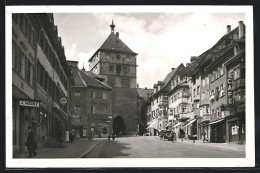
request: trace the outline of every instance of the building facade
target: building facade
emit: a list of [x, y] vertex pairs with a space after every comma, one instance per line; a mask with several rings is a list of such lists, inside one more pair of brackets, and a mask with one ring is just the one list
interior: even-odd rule
[[[238, 26], [232, 30], [230, 25], [227, 26], [227, 32], [214, 46], [203, 53], [199, 57], [192, 56], [190, 61], [185, 68], [171, 78], [171, 87], [167, 93], [167, 99], [165, 99], [166, 107], [168, 114], [168, 122], [166, 129], [174, 131], [179, 135], [180, 129], [184, 131], [186, 139], [199, 140], [204, 139], [203, 134], [205, 131], [205, 140], [211, 142], [230, 142], [245, 143], [245, 123], [246, 119], [245, 112], [245, 26], [241, 20]], [[156, 94], [160, 89], [161, 85], [165, 85], [165, 80], [154, 85], [154, 98], [152, 97], [147, 101], [151, 103], [147, 108], [147, 116], [150, 121], [147, 124], [148, 128], [161, 130], [165, 128], [160, 129], [156, 117], [156, 110], [162, 106], [163, 100], [154, 102], [158, 98]]]
[[57, 33], [57, 26], [53, 25], [53, 14], [13, 14], [12, 19], [12, 65], [13, 69], [12, 73], [13, 115], [13, 153], [22, 152], [26, 149], [25, 144], [29, 126], [32, 127], [36, 134], [38, 146], [42, 146], [48, 140], [61, 141], [64, 129], [68, 124], [69, 115], [68, 108], [68, 89], [69, 87], [68, 78], [70, 74], [66, 62], [66, 58], [64, 53], [64, 49], [61, 43], [61, 39]]
[[95, 75], [90, 72], [86, 72], [83, 68], [83, 70], [78, 69], [77, 64], [79, 63], [76, 61], [67, 61], [71, 71], [72, 75], [70, 80], [71, 86], [71, 97], [70, 111], [72, 116], [71, 125], [76, 137], [78, 138], [87, 137], [89, 132], [94, 132], [96, 137], [101, 137], [102, 134], [106, 135], [112, 132], [112, 99], [111, 95], [112, 91], [112, 88], [108, 86], [99, 80], [97, 79]]
[[136, 59], [137, 53], [134, 52], [124, 43], [122, 41], [119, 37], [119, 33], [114, 33], [115, 26], [112, 20], [111, 29], [111, 33], [102, 45], [94, 54], [89, 60], [89, 68], [91, 72], [104, 78], [104, 83], [105, 83], [113, 88], [112, 97], [112, 102], [113, 128], [114, 132], [119, 135], [128, 135], [136, 133], [138, 123], [137, 102], [136, 77], [136, 73], [137, 68]]

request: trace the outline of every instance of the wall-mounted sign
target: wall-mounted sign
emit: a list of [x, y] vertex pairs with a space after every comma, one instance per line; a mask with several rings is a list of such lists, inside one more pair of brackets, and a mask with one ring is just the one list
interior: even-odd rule
[[232, 78], [228, 78], [227, 82], [227, 86], [228, 98], [228, 104], [232, 104], [233, 100], [232, 99]]
[[62, 97], [60, 100], [60, 102], [63, 106], [66, 105], [67, 101], [67, 98], [66, 97]]
[[20, 100], [19, 103], [20, 106], [31, 107], [39, 107], [40, 103], [39, 101], [32, 101], [24, 100]]
[[239, 127], [235, 125], [236, 126], [232, 126], [232, 135], [237, 135], [238, 133], [238, 131]]

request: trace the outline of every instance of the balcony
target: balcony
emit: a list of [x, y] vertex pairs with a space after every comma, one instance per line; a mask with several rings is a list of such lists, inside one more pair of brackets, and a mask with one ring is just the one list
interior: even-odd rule
[[180, 113], [178, 114], [179, 120], [180, 121], [185, 121], [185, 120], [189, 119], [188, 113]]
[[167, 106], [168, 104], [168, 96], [163, 96], [158, 105], [159, 106]]
[[205, 122], [210, 121], [210, 114], [204, 114], [202, 117], [202, 118], [201, 122]]

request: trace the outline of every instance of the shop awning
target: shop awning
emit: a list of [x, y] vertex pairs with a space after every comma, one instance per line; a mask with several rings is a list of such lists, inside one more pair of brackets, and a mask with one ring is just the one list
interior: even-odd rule
[[211, 124], [209, 125], [214, 124], [215, 124], [220, 122], [224, 120], [225, 119], [220, 119], [218, 120], [207, 124]]
[[191, 124], [195, 121], [197, 120], [195, 119], [192, 120], [187, 124], [183, 127], [185, 127]]
[[171, 122], [167, 124], [166, 127], [170, 126], [172, 123], [173, 122]]
[[153, 128], [157, 129], [158, 127], [158, 119], [156, 119], [146, 128]]
[[179, 123], [176, 124], [172, 127], [176, 127], [181, 125], [180, 121]]

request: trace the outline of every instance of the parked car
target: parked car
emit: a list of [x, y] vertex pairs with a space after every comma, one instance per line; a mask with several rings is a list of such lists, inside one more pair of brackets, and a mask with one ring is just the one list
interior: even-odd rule
[[169, 136], [171, 136], [171, 131], [163, 130], [160, 132], [159, 138], [160, 136], [160, 140], [163, 140], [161, 139], [165, 140], [166, 139], [170, 140], [173, 139]]

